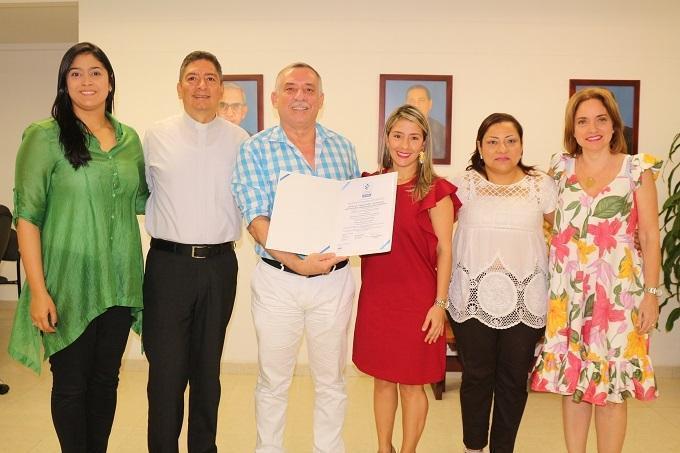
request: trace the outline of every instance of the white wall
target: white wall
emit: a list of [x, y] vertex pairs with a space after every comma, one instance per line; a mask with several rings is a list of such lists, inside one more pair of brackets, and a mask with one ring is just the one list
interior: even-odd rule
[[[439, 169], [446, 176], [462, 170], [473, 148], [478, 123], [492, 111], [512, 112], [525, 127], [525, 161], [545, 168], [551, 154], [561, 149], [561, 131], [569, 78], [641, 79], [640, 150], [663, 156], [678, 127], [676, 106], [680, 104], [680, 41], [677, 30], [680, 5], [672, 0], [638, 2], [633, 0], [559, 3], [536, 1], [512, 2], [503, 1], [461, 2], [438, 0], [422, 3], [426, 8], [416, 9], [413, 2], [394, 0], [324, 2], [308, 0], [243, 2], [207, 0], [194, 5], [183, 1], [80, 1], [80, 39], [94, 41], [106, 50], [117, 72], [117, 116], [142, 133], [152, 122], [181, 110], [175, 92], [178, 68], [183, 56], [195, 49], [207, 49], [220, 57], [225, 73], [263, 73], [267, 97], [278, 69], [293, 61], [305, 61], [316, 67], [323, 76], [326, 97], [321, 122], [349, 137], [357, 146], [362, 169], [375, 169], [378, 119], [378, 77], [380, 73], [448, 74], [454, 75], [452, 165]], [[250, 240], [245, 234], [237, 250], [241, 270], [235, 311], [230, 324], [224, 361], [253, 363], [256, 359], [256, 342], [249, 309], [249, 275], [256, 261]], [[677, 349], [680, 327], [672, 334], [656, 334], [652, 354], [658, 365], [680, 365]], [[277, 122], [270, 105], [265, 102], [265, 127]], [[128, 357], [139, 357], [136, 343], [129, 350]], [[56, 65], [43, 68], [56, 74]], [[300, 361], [307, 361], [303, 350]], [[357, 262], [353, 266], [358, 280]]]

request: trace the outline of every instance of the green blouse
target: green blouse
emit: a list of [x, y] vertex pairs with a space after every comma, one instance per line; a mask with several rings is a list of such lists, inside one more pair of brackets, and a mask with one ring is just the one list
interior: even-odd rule
[[132, 328], [139, 333], [141, 325], [143, 267], [140, 234], [136, 214], [143, 214], [148, 191], [145, 179], [142, 145], [136, 132], [109, 116], [116, 134], [116, 145], [108, 152], [103, 152], [95, 136], [90, 136], [88, 146], [92, 159], [76, 171], [65, 157], [58, 138], [59, 128], [55, 120], [49, 119], [31, 124], [24, 133], [16, 161], [14, 197], [15, 219], [21, 218], [37, 226], [41, 231], [42, 255], [46, 286], [57, 308], [58, 322], [56, 333], [41, 334], [31, 323], [29, 308], [31, 295], [29, 286], [25, 284], [17, 307], [8, 350], [12, 357], [38, 373], [41, 368], [41, 343], [46, 358], [69, 345], [79, 337], [92, 320], [112, 306], [130, 306], [135, 320]]

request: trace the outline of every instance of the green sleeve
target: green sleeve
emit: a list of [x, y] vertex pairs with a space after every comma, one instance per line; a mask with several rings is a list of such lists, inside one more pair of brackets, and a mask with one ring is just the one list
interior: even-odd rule
[[15, 170], [14, 204], [15, 212], [15, 224], [21, 217], [42, 229], [46, 209], [48, 194], [50, 187], [52, 173], [58, 154], [54, 152], [58, 147], [58, 143], [53, 143], [43, 125], [33, 124], [24, 131], [21, 144], [17, 154]]
[[137, 215], [141, 215], [145, 214], [145, 210], [146, 202], [150, 194], [146, 179], [144, 159], [141, 142], [135, 133], [136, 145], [138, 148], [137, 167], [139, 175], [139, 183], [135, 203], [135, 210]]

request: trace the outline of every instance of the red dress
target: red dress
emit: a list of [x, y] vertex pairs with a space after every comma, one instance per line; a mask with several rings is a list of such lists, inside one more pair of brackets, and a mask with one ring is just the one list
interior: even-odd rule
[[436, 295], [436, 249], [438, 241], [433, 229], [428, 210], [444, 197], [451, 196], [456, 210], [461, 204], [455, 195], [456, 187], [444, 179], [438, 178], [423, 200], [414, 202], [410, 191], [413, 181], [397, 186], [396, 205], [391, 252], [362, 256], [361, 270], [362, 282], [359, 298], [353, 349], [353, 362], [362, 372], [383, 380], [412, 385], [439, 382], [445, 375], [445, 340], [443, 336], [430, 345], [424, 341], [426, 334], [421, 328], [428, 311], [433, 305]]

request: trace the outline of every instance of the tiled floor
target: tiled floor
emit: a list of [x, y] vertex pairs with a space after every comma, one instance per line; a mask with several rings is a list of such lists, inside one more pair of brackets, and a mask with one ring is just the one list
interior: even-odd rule
[[[11, 387], [10, 393], [0, 396], [0, 452], [15, 453], [32, 452], [49, 453], [60, 451], [52, 426], [49, 406], [51, 376], [47, 369], [40, 378], [10, 360], [5, 352], [12, 314], [7, 308], [0, 308], [0, 375]], [[680, 452], [680, 379], [660, 379], [661, 399], [651, 403], [632, 402], [629, 406], [629, 426], [624, 452]], [[255, 437], [253, 395], [255, 376], [223, 374], [218, 437], [219, 452], [253, 452]], [[146, 372], [124, 369], [121, 376], [118, 408], [109, 445], [111, 453], [146, 452]], [[531, 393], [515, 450], [524, 453], [565, 451], [562, 440], [559, 397]], [[430, 392], [430, 410], [427, 424], [419, 449], [419, 453], [462, 452], [462, 440], [458, 399], [459, 374], [449, 374], [447, 390], [442, 401], [435, 401]], [[345, 427], [347, 453], [375, 452], [376, 445], [372, 415], [372, 380], [366, 377], [349, 377], [348, 382], [349, 403]], [[311, 379], [307, 376], [297, 376], [292, 386], [285, 443], [289, 453], [304, 453], [312, 451], [311, 421], [313, 394]], [[182, 432], [180, 451], [186, 451], [186, 433]], [[399, 445], [400, 429], [397, 425], [395, 432], [395, 445]], [[589, 451], [596, 452], [592, 431]]]

